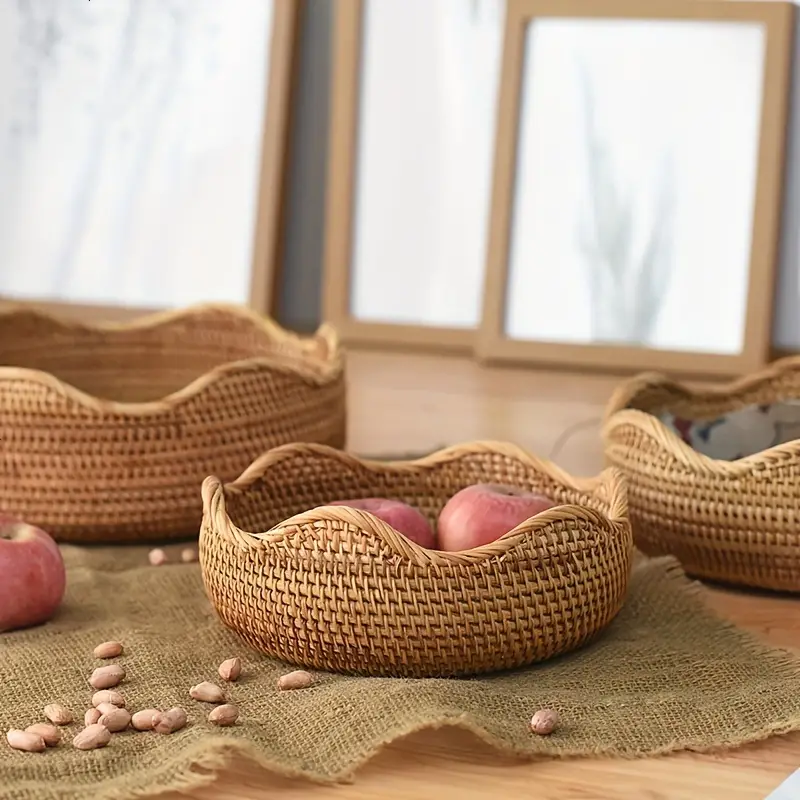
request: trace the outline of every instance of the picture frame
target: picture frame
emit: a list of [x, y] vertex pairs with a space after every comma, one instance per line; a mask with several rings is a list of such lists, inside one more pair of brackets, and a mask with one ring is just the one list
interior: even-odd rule
[[[472, 354], [480, 322], [491, 195], [491, 179], [505, 0], [337, 0], [334, 22], [322, 304], [324, 320], [336, 326], [345, 344]], [[414, 56], [404, 43], [403, 33], [415, 36]]]
[[[61, 316], [90, 320], [122, 321], [171, 308], [217, 302], [248, 305], [261, 314], [273, 315], [283, 249], [282, 228], [294, 81], [304, 0], [252, 0], [239, 11], [248, 13], [248, 20], [231, 23], [236, 17], [212, 4], [135, 5], [126, 22], [109, 18], [111, 14], [125, 14], [121, 8], [97, 10], [106, 20], [83, 18], [83, 27], [72, 25], [74, 39], [91, 36], [86, 31], [103, 21], [109, 30], [117, 23], [123, 42], [128, 36], [127, 62], [118, 57], [116, 79], [124, 87], [131, 88], [136, 78], [138, 95], [143, 96], [142, 77], [146, 70], [145, 57], [137, 54], [135, 37], [162, 32], [164, 41], [149, 45], [153, 49], [161, 47], [165, 59], [174, 57], [181, 36], [187, 36], [182, 49], [184, 75], [190, 75], [178, 93], [173, 84], [170, 99], [179, 106], [170, 122], [173, 128], [202, 129], [198, 119], [212, 129], [220, 124], [215, 115], [225, 115], [227, 109], [211, 107], [203, 95], [212, 91], [198, 77], [205, 68], [206, 81], [216, 81], [214, 97], [236, 96], [230, 87], [231, 76], [252, 74], [252, 83], [246, 87], [259, 93], [252, 102], [240, 97], [231, 101], [235, 120], [209, 144], [206, 140], [205, 161], [212, 161], [210, 180], [191, 176], [193, 165], [183, 168], [183, 184], [173, 193], [206, 205], [206, 223], [213, 228], [215, 215], [229, 202], [233, 206], [204, 266], [206, 274], [201, 276], [191, 262], [203, 261], [203, 243], [190, 241], [198, 231], [201, 208], [193, 219], [178, 221], [169, 218], [169, 203], [167, 224], [182, 224], [183, 232], [168, 242], [170, 249], [179, 251], [180, 274], [172, 275], [174, 302], [123, 296], [106, 299], [43, 296], [9, 291], [0, 278], [0, 307], [24, 305]], [[84, 156], [97, 183], [112, 181], [113, 160], [119, 160], [126, 133], [107, 146], [106, 163], [91, 165], [91, 155]], [[96, 218], [99, 206], [98, 200], [84, 221], [89, 232], [82, 234], [81, 252], [100, 253], [107, 242], [98, 243], [103, 226]], [[214, 280], [224, 283], [225, 272], [237, 269], [230, 261], [239, 262], [238, 288], [235, 293], [228, 285], [223, 298], [214, 296]], [[207, 289], [204, 297], [181, 300], [193, 292], [175, 289], [176, 282], [185, 288], [195, 280]], [[157, 240], [154, 220], [147, 221], [130, 237]], [[239, 35], [252, 19], [264, 19], [266, 29], [250, 29], [239, 53]], [[17, 259], [34, 269], [36, 263], [44, 262], [30, 256], [31, 246]], [[153, 282], [170, 269], [167, 256], [149, 278]], [[235, 180], [215, 188], [213, 181], [227, 171], [235, 173]], [[133, 112], [132, 126], [135, 137], [138, 125], [145, 127], [145, 112]], [[263, 51], [264, 75], [253, 74], [251, 67]], [[102, 49], [96, 41], [80, 42], [85, 51]], [[134, 35], [130, 29], [133, 12], [142, 16]], [[107, 112], [113, 105], [115, 89], [109, 78], [111, 102], [100, 107]], [[72, 75], [79, 76], [82, 65], [72, 65], [78, 57], [71, 53]], [[163, 172], [164, 157], [159, 168], [140, 160], [151, 172]], [[63, 38], [69, 43], [70, 30], [67, 23], [81, 20], [62, 20], [66, 33]], [[227, 71], [221, 76], [213, 71], [219, 61]], [[127, 265], [135, 274], [139, 265], [132, 257]], [[114, 277], [104, 276], [110, 285], [117, 276], [122, 283], [123, 268]], [[200, 186], [205, 195], [197, 199], [192, 187]], [[72, 268], [82, 260], [73, 250]], [[202, 15], [205, 8], [202, 24], [188, 14]], [[106, 122], [97, 118], [89, 121], [99, 127]], [[106, 198], [125, 192], [116, 187]], [[169, 43], [166, 27], [169, 22], [173, 25]], [[249, 237], [239, 235], [242, 228], [251, 230]], [[63, 260], [52, 247], [53, 261]], [[207, 42], [215, 36], [216, 52]], [[190, 96], [181, 106], [176, 98]], [[67, 3], [55, 12], [66, 13]], [[247, 151], [237, 156], [237, 148]], [[231, 250], [229, 264], [224, 259]], [[205, 42], [205, 49], [195, 45]], [[146, 200], [138, 199], [140, 208]], [[51, 155], [45, 151], [42, 160]]]
[[[646, 4], [629, 0], [508, 0], [504, 45], [503, 73], [495, 156], [491, 235], [487, 265], [482, 324], [476, 350], [481, 363], [496, 364], [538, 365], [624, 372], [646, 370], [711, 377], [736, 375], [756, 370], [770, 359], [773, 297], [778, 258], [783, 192], [784, 159], [792, 53], [794, 9], [792, 3], [774, 2], [727, 2], [723, 0], [649, 0]], [[532, 172], [524, 174], [525, 181], [520, 179], [520, 157], [524, 153], [520, 131], [523, 123], [525, 90], [524, 73], [526, 68], [533, 70], [533, 57], [526, 67], [526, 36], [541, 22], [538, 57], [544, 59], [543, 53], [564, 52], [566, 33], [578, 31], [583, 38], [573, 35], [572, 41], [589, 52], [604, 53], [609, 64], [625, 50], [625, 44], [635, 41], [643, 48], [642, 27], [634, 29], [633, 25], [671, 25], [661, 30], [669, 33], [675, 42], [684, 41], [672, 34], [691, 29], [696, 46], [700, 47], [705, 36], [705, 59], [709, 60], [709, 35], [739, 36], [746, 32], [748, 44], [753, 44], [749, 52], [762, 53], [760, 74], [750, 75], [751, 94], [760, 97], [751, 137], [753, 182], [751, 201], [735, 194], [737, 219], [743, 218], [748, 202], [752, 203], [747, 246], [725, 258], [718, 254], [708, 260], [692, 259], [708, 247], [707, 241], [722, 242], [722, 237], [711, 237], [701, 246], [701, 231], [695, 230], [691, 238], [695, 250], [684, 244], [672, 249], [694, 256], [682, 258], [682, 263], [673, 258], [671, 268], [686, 283], [678, 284], [676, 278], [668, 293], [661, 278], [660, 289], [641, 296], [661, 298], [655, 317], [664, 316], [664, 297], [675, 297], [670, 318], [688, 323], [688, 311], [680, 308], [678, 286], [687, 294], [686, 286], [722, 286], [725, 292], [735, 293], [721, 271], [716, 276], [717, 283], [696, 271], [705, 268], [725, 271], [724, 263], [740, 263], [738, 275], [744, 273], [736, 290], [741, 298], [741, 309], [736, 305], [740, 328], [735, 328], [736, 321], [726, 321], [725, 337], [710, 328], [714, 315], [718, 314], [723, 301], [712, 296], [709, 303], [703, 295], [695, 301], [695, 324], [703, 329], [709, 340], [714, 339], [717, 350], [703, 349], [707, 343], [694, 334], [694, 340], [680, 347], [672, 345], [646, 346], [652, 339], [630, 337], [590, 338], [599, 327], [593, 327], [600, 315], [583, 300], [583, 314], [580, 320], [573, 306], [574, 297], [562, 286], [561, 294], [548, 296], [546, 288], [538, 297], [534, 277], [546, 275], [541, 270], [552, 270], [551, 276], [579, 259], [571, 254], [580, 249], [574, 229], [566, 223], [559, 229], [560, 220], [552, 209], [534, 224], [531, 207], [546, 208], [547, 201], [545, 171], [540, 169], [537, 177]], [[603, 276], [572, 279], [571, 285], [589, 295], [605, 282], [611, 264], [612, 288], [606, 291], [607, 306], [600, 311], [610, 318], [609, 309], [622, 307], [620, 283], [627, 275], [618, 265], [627, 263], [623, 258], [614, 257], [596, 247], [600, 237], [599, 209], [609, 209], [613, 202], [594, 203], [593, 263], [590, 269], [605, 269]], [[690, 105], [688, 84], [696, 83], [708, 87], [711, 78], [702, 76], [698, 70], [684, 79], [673, 91], [687, 110], [684, 114], [674, 114], [672, 118], [688, 120], [689, 125], [699, 117], [700, 99]], [[606, 73], [631, 76], [612, 85], [634, 86], [637, 78], [644, 74], [647, 54], [642, 48], [634, 70], [630, 61], [616, 65], [627, 72], [612, 73], [610, 66]], [[513, 222], [516, 202], [525, 191], [532, 195], [539, 193], [537, 202], [531, 201], [525, 208], [526, 230], [535, 229], [539, 237], [537, 241], [521, 227], [515, 232]], [[653, 315], [643, 320], [647, 306], [632, 300], [628, 304], [631, 320], [636, 319], [637, 330], [632, 321], [627, 326], [633, 332], [648, 330], [651, 337], [654, 326]], [[562, 339], [538, 334], [512, 337], [506, 334], [515, 325], [543, 329], [550, 323], [554, 329], [560, 326]], [[654, 278], [653, 259], [641, 257], [635, 284], [637, 289], [648, 284], [659, 285]], [[545, 227], [559, 230], [559, 244], [552, 249], [559, 254], [556, 263], [544, 264], [547, 259], [542, 242], [547, 239]], [[653, 231], [664, 229], [665, 211], [652, 200]], [[565, 217], [588, 205], [590, 201], [580, 204], [574, 192], [571, 200], [561, 202]], [[542, 154], [540, 143], [529, 147], [537, 153], [528, 157], [529, 162], [541, 165], [546, 156], [561, 163], [552, 153]], [[673, 329], [659, 333], [665, 341], [669, 336], [690, 338], [690, 331], [673, 323]], [[547, 88], [541, 80], [536, 87], [540, 101], [556, 91], [554, 83]], [[693, 165], [720, 159], [718, 154], [699, 153], [694, 155]], [[585, 164], [597, 163], [599, 150], [594, 145], [586, 147]], [[514, 246], [527, 255], [518, 270], [513, 266]], [[730, 50], [725, 41], [719, 44], [720, 64], [726, 64]], [[668, 37], [665, 32], [658, 48], [654, 43], [647, 52], [665, 52]], [[741, 164], [749, 163], [747, 158], [729, 160], [727, 165], [734, 173]], [[696, 133], [684, 131], [681, 141], [690, 143], [700, 140]], [[527, 138], [533, 141], [536, 121], [531, 114]], [[552, 67], [545, 71], [549, 80], [560, 74], [561, 67]], [[575, 75], [597, 75], [598, 69], [585, 69], [582, 73], [575, 67]], [[518, 287], [526, 285], [521, 278], [513, 284], [514, 274], [524, 275], [528, 283], [524, 292]], [[684, 211], [682, 231], [688, 230], [688, 212]], [[546, 47], [545, 34], [549, 30], [551, 37], [550, 45]], [[609, 102], [612, 108], [623, 109], [626, 104], [621, 101], [615, 106]], [[609, 32], [619, 30], [619, 35], [613, 42]], [[548, 141], [553, 141], [557, 131], [550, 129]], [[714, 74], [718, 80], [723, 67], [718, 65]], [[661, 82], [668, 71], [665, 66], [659, 74]], [[586, 169], [585, 173], [596, 176], [599, 170]], [[518, 244], [526, 235], [531, 237], [522, 247]], [[705, 311], [701, 304], [708, 302], [708, 317], [704, 317]], [[596, 101], [593, 107], [594, 117], [599, 116]], [[538, 120], [549, 119], [546, 114], [540, 112]], [[744, 177], [736, 186], [748, 186]], [[612, 98], [611, 89], [606, 90], [606, 99]], [[588, 46], [593, 40], [596, 46], [592, 52]], [[568, 314], [573, 314], [571, 322], [564, 321]], [[748, 152], [743, 144], [737, 152]], [[537, 315], [552, 321], [543, 323]], [[744, 122], [739, 128], [751, 130]], [[749, 227], [736, 225], [738, 231]], [[669, 252], [668, 248], [662, 247], [660, 252]], [[540, 134], [539, 142], [544, 141], [544, 134]], [[699, 167], [691, 175], [700, 174]], [[605, 36], [602, 49], [599, 42]], [[588, 111], [583, 117], [593, 117]], [[709, 103], [707, 91], [704, 102]], [[682, 203], [688, 195], [684, 192]], [[511, 320], [515, 313], [517, 322]], [[717, 105], [723, 107], [722, 99]]]

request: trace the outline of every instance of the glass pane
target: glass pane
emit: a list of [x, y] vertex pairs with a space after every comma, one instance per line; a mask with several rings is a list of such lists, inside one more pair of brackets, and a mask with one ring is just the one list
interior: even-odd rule
[[737, 354], [743, 347], [756, 181], [765, 39], [761, 25], [745, 23], [545, 19], [534, 21], [527, 30], [505, 330], [509, 338], [556, 342], [624, 344], [671, 350]]
[[20, 0], [0, 5], [0, 294], [26, 299], [118, 305], [173, 307], [207, 300], [237, 302], [248, 301], [261, 150], [272, 4], [263, 0], [238, 0], [234, 5], [213, 0], [119, 0], [89, 3], [84, 0]]
[[490, 0], [364, 0], [364, 11], [353, 238], [351, 314], [359, 320], [447, 327], [475, 328], [480, 316], [487, 241], [504, 2]]

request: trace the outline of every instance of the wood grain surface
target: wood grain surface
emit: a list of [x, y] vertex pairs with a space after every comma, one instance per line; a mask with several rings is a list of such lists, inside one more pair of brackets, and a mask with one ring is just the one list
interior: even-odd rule
[[[800, 765], [800, 734], [771, 739], [722, 754], [682, 754], [641, 760], [587, 759], [522, 763], [499, 756], [469, 735], [455, 730], [426, 731], [394, 744], [359, 771], [352, 784], [324, 788], [302, 780], [287, 780], [237, 760], [205, 788], [184, 794], [160, 795], [167, 800], [253, 800], [301, 798], [305, 800], [470, 800], [535, 798], [539, 800], [762, 800]], [[414, 452], [474, 439], [508, 439], [546, 457], [559, 445], [556, 461], [575, 474], [591, 475], [602, 467], [602, 449], [597, 433], [603, 406], [617, 380], [612, 377], [480, 368], [467, 359], [357, 351], [350, 356], [350, 448], [364, 454]], [[800, 653], [800, 599], [708, 586], [707, 600], [720, 614], [773, 644]], [[562, 432], [574, 426], [572, 435], [560, 442]]]

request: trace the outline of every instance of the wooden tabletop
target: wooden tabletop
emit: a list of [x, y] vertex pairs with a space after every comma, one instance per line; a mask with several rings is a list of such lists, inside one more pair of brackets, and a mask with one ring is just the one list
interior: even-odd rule
[[[521, 762], [500, 756], [472, 736], [456, 730], [427, 731], [391, 745], [358, 772], [352, 784], [325, 788], [300, 780], [287, 780], [238, 760], [205, 787], [185, 794], [161, 795], [167, 800], [253, 800], [301, 798], [305, 800], [470, 800], [535, 798], [539, 800], [763, 800], [796, 769], [800, 769], [800, 734], [776, 737], [722, 754], [681, 754], [640, 760], [579, 759]], [[575, 475], [592, 475], [602, 467], [602, 449], [596, 433], [603, 406], [617, 378], [479, 368], [469, 360], [379, 352], [360, 352], [350, 354], [349, 448], [364, 455], [420, 451], [476, 439], [509, 439], [541, 456], [551, 457]], [[800, 599], [707, 587], [708, 602], [722, 615], [773, 645], [800, 652]]]

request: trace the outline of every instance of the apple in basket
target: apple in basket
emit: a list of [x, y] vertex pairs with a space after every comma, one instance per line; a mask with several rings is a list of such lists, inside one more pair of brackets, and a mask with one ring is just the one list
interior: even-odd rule
[[402, 501], [384, 498], [362, 498], [364, 499], [341, 500], [329, 503], [334, 506], [344, 506], [368, 512], [380, 519], [411, 540], [423, 547], [431, 549], [435, 548], [436, 544], [433, 530], [424, 515], [417, 509]]
[[438, 521], [438, 540], [441, 549], [447, 551], [461, 551], [471, 549], [494, 541], [529, 518], [557, 505], [552, 499], [544, 495], [527, 491], [513, 486], [487, 483], [470, 486], [452, 496], [440, 513]]
[[53, 616], [63, 600], [66, 583], [66, 572], [60, 549], [56, 543], [45, 531], [7, 515], [0, 514], [0, 633], [43, 623]]

